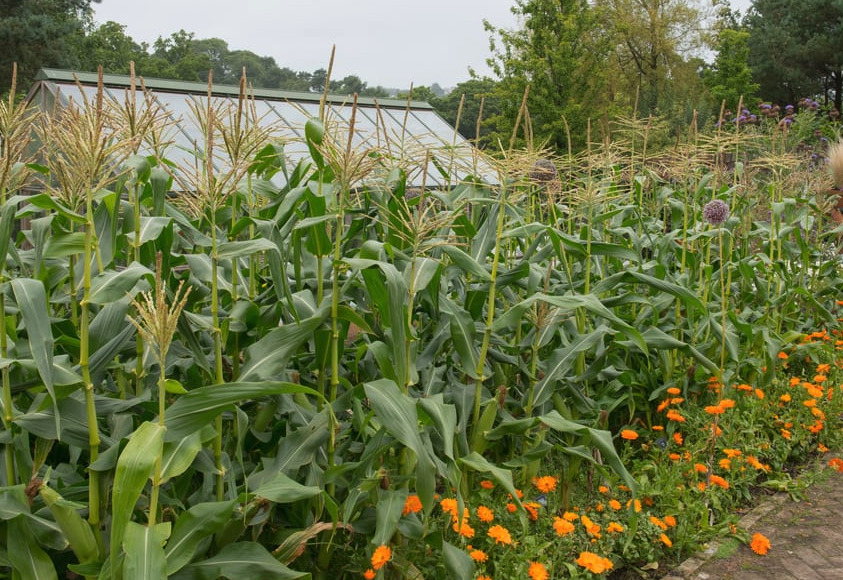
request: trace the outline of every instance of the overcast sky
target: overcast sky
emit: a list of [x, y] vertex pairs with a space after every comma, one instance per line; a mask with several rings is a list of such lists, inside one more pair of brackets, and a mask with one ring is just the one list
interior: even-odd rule
[[[484, 18], [497, 27], [512, 28], [518, 24], [510, 9], [515, 0], [293, 0], [103, 0], [95, 7], [95, 20], [100, 23], [112, 20], [126, 25], [126, 33], [136, 41], [153, 43], [160, 35], [166, 37], [181, 29], [195, 33], [196, 38], [222, 38], [232, 50], [248, 50], [263, 56], [272, 56], [281, 67], [307, 71], [327, 67], [332, 45], [336, 45], [333, 79], [355, 74], [371, 86], [407, 88], [412, 81], [417, 86], [438, 83], [445, 88], [469, 79], [469, 66], [482, 75], [489, 73], [485, 60], [490, 56], [489, 37], [483, 26]], [[733, 5], [740, 8], [747, 6], [750, 0], [732, 0]]]

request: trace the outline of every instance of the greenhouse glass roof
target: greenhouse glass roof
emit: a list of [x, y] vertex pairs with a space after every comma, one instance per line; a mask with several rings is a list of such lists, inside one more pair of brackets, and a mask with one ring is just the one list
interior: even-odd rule
[[[410, 174], [410, 184], [437, 187], [454, 185], [470, 173], [478, 174], [478, 154], [474, 147], [460, 135], [427, 102], [359, 97], [357, 105], [352, 142], [355, 148], [384, 151]], [[303, 133], [306, 120], [318, 116], [322, 95], [266, 89], [254, 89], [247, 92], [253, 101], [257, 122], [272, 126], [272, 138], [284, 142], [284, 152], [291, 166], [309, 155]], [[202, 130], [191, 114], [196, 104], [207, 103], [208, 85], [203, 83], [144, 78], [143, 85], [155, 103], [165, 110], [171, 124], [170, 139], [172, 143], [165, 156], [178, 166], [193, 158], [203, 140]], [[27, 99], [48, 111], [71, 103], [96, 102], [97, 74], [42, 68]], [[326, 97], [325, 114], [330, 130], [344, 135], [348, 134], [352, 106], [351, 97]], [[105, 97], [121, 104], [127, 101], [132, 85], [130, 76], [103, 75]], [[211, 99], [236, 103], [241, 90], [235, 86], [213, 85]], [[136, 99], [139, 107], [144, 106], [145, 98], [138, 81]]]

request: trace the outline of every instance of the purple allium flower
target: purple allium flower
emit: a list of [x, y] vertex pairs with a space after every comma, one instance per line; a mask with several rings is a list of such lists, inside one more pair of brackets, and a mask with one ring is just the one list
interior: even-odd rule
[[705, 205], [703, 209], [703, 218], [712, 225], [720, 225], [724, 223], [729, 216], [729, 209], [726, 203], [720, 200], [712, 200]]

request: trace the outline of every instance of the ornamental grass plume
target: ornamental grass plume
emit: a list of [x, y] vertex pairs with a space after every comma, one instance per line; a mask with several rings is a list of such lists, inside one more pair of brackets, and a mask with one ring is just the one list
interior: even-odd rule
[[727, 204], [721, 200], [714, 199], [706, 204], [703, 209], [703, 217], [708, 223], [714, 226], [722, 225], [729, 218], [729, 209]]

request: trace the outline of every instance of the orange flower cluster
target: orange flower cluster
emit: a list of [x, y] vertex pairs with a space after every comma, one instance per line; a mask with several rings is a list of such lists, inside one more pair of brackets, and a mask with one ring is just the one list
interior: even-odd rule
[[839, 458], [833, 458], [829, 460], [829, 466], [839, 472], [843, 473], [843, 461]]
[[755, 533], [752, 538], [750, 543], [750, 547], [756, 554], [761, 555], [766, 555], [771, 547], [769, 539], [760, 533]]
[[601, 574], [612, 569], [613, 565], [612, 561], [591, 552], [583, 551], [575, 561], [579, 565], [585, 568], [595, 574]]
[[496, 544], [501, 543], [499, 544], [512, 545], [512, 539], [510, 533], [507, 529], [500, 525], [495, 525], [490, 528], [488, 532], [488, 536], [494, 540]]
[[371, 558], [371, 562], [373, 570], [378, 570], [384, 566], [391, 558], [392, 555], [390, 546], [380, 545], [375, 550]]
[[556, 489], [557, 481], [555, 477], [549, 476], [541, 476], [543, 477], [533, 478], [533, 483], [540, 492], [547, 493], [554, 491]]
[[401, 514], [405, 516], [411, 513], [416, 513], [422, 510], [422, 505], [420, 499], [418, 495], [411, 494], [407, 498]]
[[620, 437], [625, 440], [633, 441], [637, 439], [639, 436], [637, 432], [633, 430], [629, 429], [625, 429], [620, 432]]
[[541, 563], [535, 562], [530, 562], [528, 574], [532, 580], [548, 580], [549, 574], [546, 568]]

